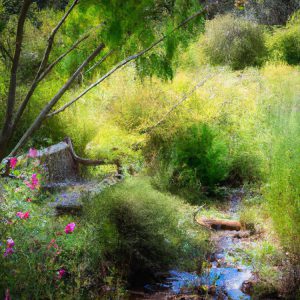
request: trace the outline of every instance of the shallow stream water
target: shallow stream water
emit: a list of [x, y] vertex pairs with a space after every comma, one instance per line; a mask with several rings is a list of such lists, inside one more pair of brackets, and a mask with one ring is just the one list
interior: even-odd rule
[[[130, 299], [178, 299], [182, 300], [186, 299], [216, 299], [220, 300], [224, 299], [241, 300], [251, 299], [251, 297], [242, 291], [243, 284], [251, 279], [253, 275], [251, 266], [243, 263], [243, 256], [241, 250], [250, 243], [249, 232], [243, 232], [223, 230], [218, 230], [211, 233], [211, 240], [214, 246], [214, 250], [209, 259], [208, 263], [208, 267], [201, 275], [177, 270], [168, 271], [169, 275], [163, 281], [154, 285], [144, 285], [144, 292], [138, 293], [133, 293]], [[229, 207], [227, 212], [233, 220], [238, 218], [239, 207], [243, 194], [243, 190], [236, 190], [231, 193], [229, 203]]]

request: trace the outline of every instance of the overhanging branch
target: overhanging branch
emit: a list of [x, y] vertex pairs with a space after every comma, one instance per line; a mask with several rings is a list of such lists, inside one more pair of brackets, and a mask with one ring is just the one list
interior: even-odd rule
[[27, 130], [17, 144], [12, 151], [9, 156], [14, 156], [18, 150], [20, 148], [25, 144], [28, 139], [32, 134], [34, 132], [39, 128], [42, 122], [43, 122], [47, 115], [53, 107], [55, 105], [68, 89], [81, 72], [102, 50], [105, 46], [104, 44], [100, 44], [94, 51], [77, 69], [74, 73], [62, 87], [57, 93], [45, 106], [37, 117], [33, 123]]
[[180, 28], [184, 26], [192, 20], [204, 13], [204, 10], [202, 10], [197, 12], [193, 15], [188, 18], [181, 23], [166, 35], [165, 35], [158, 40], [147, 48], [133, 55], [126, 58], [122, 61], [120, 62], [113, 68], [99, 79], [91, 85], [79, 95], [74, 99], [67, 103], [57, 110], [47, 115], [48, 118], [58, 114], [62, 112], [81, 98], [86, 94], [92, 89], [98, 85], [110, 76], [119, 69], [127, 64], [132, 61], [148, 52], [163, 41], [170, 35]]

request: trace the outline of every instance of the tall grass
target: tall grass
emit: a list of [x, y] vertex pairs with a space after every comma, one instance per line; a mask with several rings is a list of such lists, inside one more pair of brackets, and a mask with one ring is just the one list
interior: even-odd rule
[[295, 103], [282, 102], [274, 108], [272, 119], [272, 143], [269, 148], [270, 161], [270, 172], [266, 189], [266, 197], [268, 201], [270, 212], [274, 222], [274, 226], [279, 234], [282, 244], [287, 250], [299, 255], [300, 245], [300, 126], [299, 95], [294, 99]]

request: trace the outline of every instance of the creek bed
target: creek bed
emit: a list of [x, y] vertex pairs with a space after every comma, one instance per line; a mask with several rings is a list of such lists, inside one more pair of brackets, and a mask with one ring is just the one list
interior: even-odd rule
[[[253, 277], [252, 268], [250, 264], [245, 264], [243, 261], [244, 256], [243, 249], [251, 244], [250, 233], [245, 231], [242, 232], [238, 231], [219, 230], [211, 232], [211, 240], [214, 246], [214, 251], [210, 256], [207, 263], [208, 266], [201, 275], [194, 272], [188, 272], [176, 270], [169, 271], [167, 276], [158, 283], [145, 285], [143, 291], [133, 292], [130, 297], [131, 300], [140, 299], [187, 299], [216, 299], [247, 300], [252, 298], [247, 293], [250, 291], [245, 288], [245, 283], [250, 282]], [[228, 213], [232, 218], [237, 218], [240, 204], [243, 193], [243, 190], [237, 190], [232, 193], [230, 199]]]

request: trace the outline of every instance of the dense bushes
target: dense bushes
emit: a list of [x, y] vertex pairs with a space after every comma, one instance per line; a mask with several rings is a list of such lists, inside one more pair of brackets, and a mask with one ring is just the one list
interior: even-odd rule
[[228, 64], [234, 69], [242, 69], [248, 66], [260, 66], [263, 62], [266, 53], [266, 49], [264, 41], [264, 35], [260, 26], [252, 22], [229, 15], [219, 16], [207, 23], [204, 42], [205, 51], [212, 65], [223, 65]]
[[141, 283], [155, 273], [176, 266], [195, 267], [195, 263], [203, 256], [205, 247], [204, 234], [193, 234], [192, 215], [188, 210], [188, 206], [184, 205], [179, 199], [156, 191], [151, 186], [148, 179], [135, 178], [127, 181], [119, 186], [106, 191], [95, 198], [86, 212], [86, 217], [94, 228], [93, 237], [93, 243], [96, 249], [101, 252], [104, 260], [108, 262], [109, 268], [115, 268], [123, 279], [127, 279], [133, 284]]
[[300, 11], [299, 11], [293, 15], [291, 19], [285, 27], [276, 29], [274, 33], [270, 35], [268, 40], [268, 44], [270, 55], [272, 59], [285, 61], [289, 64], [294, 65], [298, 65], [300, 62]]
[[225, 179], [228, 172], [228, 152], [225, 144], [219, 139], [214, 131], [206, 124], [195, 124], [179, 133], [175, 139], [172, 151], [172, 162], [174, 170], [174, 176], [173, 181], [177, 182], [179, 186], [183, 186], [187, 185], [194, 186], [201, 185], [199, 186], [212, 187]]
[[[9, 289], [11, 296], [17, 299], [46, 299], [50, 298], [77, 299], [106, 299], [101, 297], [101, 285], [111, 288], [113, 300], [118, 298], [129, 284], [150, 282], [154, 273], [158, 271], [165, 271], [173, 267], [198, 269], [207, 249], [207, 235], [193, 224], [193, 210], [179, 198], [160, 193], [152, 188], [147, 178], [134, 178], [107, 190], [92, 199], [88, 199], [83, 217], [65, 216], [54, 217], [48, 203], [43, 204], [41, 200], [50, 197], [37, 191], [31, 192], [20, 180], [0, 182], [5, 191], [0, 207], [1, 216], [0, 223], [1, 240], [0, 249], [0, 294], [3, 295], [5, 290]], [[30, 211], [28, 219], [22, 219], [15, 215], [17, 211]], [[75, 231], [68, 234], [65, 230], [66, 225], [75, 222]], [[11, 254], [3, 255], [9, 248], [7, 240], [11, 238], [14, 242]], [[31, 194], [32, 202], [27, 201], [23, 193], [28, 190]], [[64, 197], [63, 193], [56, 197]]]
[[199, 200], [199, 196], [205, 191], [210, 192], [227, 177], [229, 170], [230, 163], [228, 155], [227, 145], [211, 126], [204, 123], [193, 123], [190, 125], [184, 126], [169, 136], [165, 134], [160, 135], [159, 132], [153, 133], [145, 150], [148, 156], [150, 148], [157, 151], [155, 159], [157, 164], [152, 165], [153, 170], [157, 171], [154, 181], [159, 188], [166, 189], [179, 194], [183, 195], [192, 202]]

